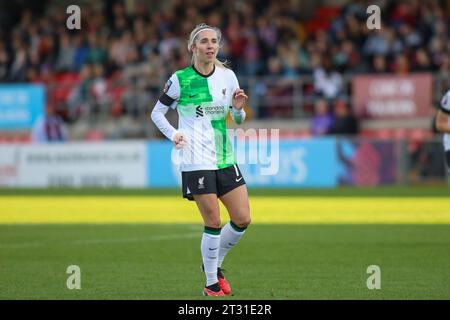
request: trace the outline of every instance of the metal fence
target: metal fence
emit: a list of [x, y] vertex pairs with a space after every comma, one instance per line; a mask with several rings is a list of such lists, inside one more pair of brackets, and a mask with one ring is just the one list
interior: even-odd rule
[[[240, 85], [248, 92], [251, 103], [257, 118], [295, 118], [308, 117], [312, 115], [314, 102], [316, 98], [314, 87], [314, 80], [312, 75], [298, 75], [300, 76], [290, 78], [270, 77], [239, 77]], [[443, 92], [450, 88], [450, 73], [433, 73], [433, 104], [437, 105], [442, 97]], [[352, 94], [351, 90], [352, 78], [355, 74], [345, 74], [342, 76], [343, 82], [342, 90], [339, 97], [350, 103]]]
[[[48, 85], [48, 91], [53, 100], [58, 104], [58, 109], [69, 114], [74, 121], [81, 117], [84, 121], [89, 117], [97, 116], [102, 120], [123, 115], [129, 115], [135, 119], [139, 119], [150, 111], [158, 98], [165, 83], [157, 80], [139, 77], [127, 78], [121, 77], [106, 81], [101, 96], [91, 87], [87, 89], [83, 87], [88, 83], [60, 82], [53, 82]], [[240, 86], [247, 91], [254, 119], [276, 118], [287, 119], [295, 119], [309, 117], [313, 111], [313, 104], [316, 98], [313, 76], [307, 74], [289, 78], [275, 76], [239, 77]], [[437, 104], [445, 90], [450, 87], [450, 74], [437, 73], [433, 75], [433, 103]], [[351, 90], [352, 74], [344, 74], [342, 91], [339, 96], [350, 103], [352, 94]]]
[[[157, 130], [149, 124], [149, 115], [163, 88], [164, 82], [155, 78], [142, 76], [138, 73], [131, 77], [121, 76], [107, 80], [96, 88], [104, 88], [99, 92], [95, 90], [94, 82], [80, 81], [76, 82], [66, 81], [53, 82], [48, 85], [48, 95], [59, 111], [73, 127], [89, 129], [93, 128], [103, 132], [106, 139], [135, 138], [150, 138], [159, 136]], [[262, 120], [270, 128], [272, 122], [278, 124], [288, 120], [304, 127], [308, 125], [308, 120], [313, 113], [315, 99], [314, 78], [310, 75], [300, 75], [292, 78], [267, 76], [261, 77], [239, 77], [241, 87], [245, 89], [249, 96], [250, 113], [248, 118], [252, 120]], [[434, 73], [433, 78], [433, 104], [437, 105], [445, 89], [450, 87], [450, 74]], [[343, 89], [340, 97], [350, 103], [352, 95], [351, 88], [352, 74], [343, 74]], [[177, 115], [173, 113], [168, 113], [169, 121], [173, 123], [177, 122]]]

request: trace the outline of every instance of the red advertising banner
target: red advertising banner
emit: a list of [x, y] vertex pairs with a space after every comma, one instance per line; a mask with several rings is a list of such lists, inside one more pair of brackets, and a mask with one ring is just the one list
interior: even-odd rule
[[384, 119], [393, 119], [408, 118], [427, 117], [431, 115], [433, 110], [432, 105], [432, 75], [428, 73], [419, 73], [404, 76], [390, 75], [368, 75], [354, 76], [352, 80], [352, 101], [355, 114], [361, 118]]

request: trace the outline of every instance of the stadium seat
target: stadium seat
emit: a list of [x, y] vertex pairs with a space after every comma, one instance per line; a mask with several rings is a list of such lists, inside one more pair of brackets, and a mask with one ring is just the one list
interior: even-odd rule
[[59, 73], [55, 74], [51, 83], [49, 84], [49, 88], [51, 88], [51, 92], [49, 94], [52, 99], [54, 103], [66, 102], [73, 88], [77, 85], [79, 81], [79, 77], [78, 73], [70, 72], [63, 73]]
[[319, 6], [315, 12], [313, 18], [306, 23], [306, 29], [308, 33], [315, 33], [320, 30], [328, 30], [329, 27], [332, 21], [338, 17], [340, 13], [340, 8], [332, 6]]

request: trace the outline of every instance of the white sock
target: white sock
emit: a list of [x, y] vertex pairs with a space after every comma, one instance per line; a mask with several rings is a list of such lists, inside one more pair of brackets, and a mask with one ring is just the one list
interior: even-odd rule
[[237, 226], [234, 228], [229, 222], [222, 228], [220, 240], [220, 247], [218, 261], [218, 267], [221, 267], [223, 261], [230, 249], [234, 247], [241, 238], [245, 232], [245, 228], [241, 229], [239, 227], [240, 231], [236, 230]]
[[203, 262], [204, 269], [206, 276], [206, 286], [209, 286], [213, 284], [218, 282], [217, 274], [218, 260], [219, 251], [220, 243], [220, 229], [214, 229], [214, 234], [208, 233], [211, 228], [205, 228], [205, 232], [203, 234], [201, 244], [201, 250]]

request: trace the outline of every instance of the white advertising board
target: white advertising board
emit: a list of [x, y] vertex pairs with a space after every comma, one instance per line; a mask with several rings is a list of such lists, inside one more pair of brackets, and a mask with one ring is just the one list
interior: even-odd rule
[[[30, 145], [21, 145], [13, 147], [6, 147], [6, 151], [0, 149], [1, 158], [0, 165], [5, 173], [0, 174], [1, 180], [0, 185], [26, 187], [147, 187], [147, 150], [145, 142], [100, 142], [98, 143], [77, 143]], [[15, 175], [11, 174], [15, 171]]]

